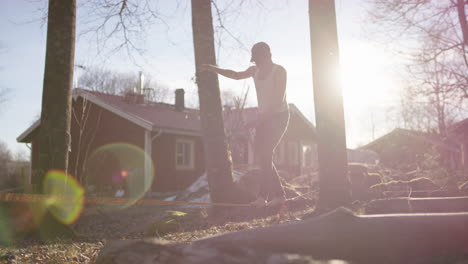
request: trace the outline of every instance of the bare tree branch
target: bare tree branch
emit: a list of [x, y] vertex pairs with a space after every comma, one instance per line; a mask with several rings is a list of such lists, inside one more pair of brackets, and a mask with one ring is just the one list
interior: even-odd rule
[[[466, 9], [468, 1], [450, 0], [429, 1], [425, 0], [376, 0], [374, 1], [367, 1], [371, 7], [369, 11], [369, 17], [374, 23], [374, 33], [380, 38], [387, 41], [388, 46], [392, 47], [409, 58], [407, 65], [407, 91], [412, 91], [406, 93], [402, 113], [405, 112], [403, 119], [408, 123], [408, 115], [413, 114], [425, 120], [435, 117], [434, 122], [425, 122], [438, 128], [440, 134], [444, 131], [447, 121], [459, 117], [462, 109], [466, 107], [468, 71], [468, 63], [465, 40], [464, 25], [466, 21], [466, 16], [460, 21], [460, 8]], [[433, 115], [421, 114], [423, 111], [414, 108], [419, 108]]]
[[163, 15], [159, 6], [159, 1], [141, 0], [87, 0], [84, 6], [88, 12], [86, 16], [82, 20], [85, 29], [81, 31], [80, 36], [93, 35], [97, 44], [99, 53], [105, 53], [104, 57], [109, 57], [123, 50], [134, 63], [138, 65], [135, 55], [138, 55], [144, 59], [144, 53], [146, 52], [145, 45], [148, 29], [155, 25], [162, 25], [168, 28], [170, 27], [166, 21], [167, 16]]

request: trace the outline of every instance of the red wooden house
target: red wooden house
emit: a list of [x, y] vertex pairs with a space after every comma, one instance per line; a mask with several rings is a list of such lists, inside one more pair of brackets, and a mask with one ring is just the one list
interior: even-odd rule
[[438, 134], [398, 128], [360, 148], [360, 150], [371, 150], [377, 152], [381, 162], [392, 167], [398, 167], [415, 166], [425, 159], [425, 155], [435, 150], [441, 155], [441, 160], [445, 166], [454, 169], [461, 169], [468, 170], [468, 118], [449, 126], [447, 133], [447, 137], [443, 137]]
[[[276, 168], [294, 176], [300, 175], [310, 170], [316, 169], [317, 165], [316, 142], [317, 138], [315, 128], [312, 124], [299, 110], [293, 103], [289, 105], [291, 115], [288, 129], [276, 149], [274, 159]], [[233, 110], [225, 107], [224, 112], [224, 121], [228, 139], [230, 146], [234, 167], [241, 169], [246, 166], [251, 167], [254, 163], [254, 155], [253, 144], [255, 129], [255, 123], [257, 119], [258, 111], [256, 107]]]
[[[129, 144], [137, 147], [151, 158], [151, 162], [142, 160], [139, 169], [144, 171], [143, 183], [147, 186], [151, 184], [152, 191], [176, 191], [184, 188], [204, 173], [205, 167], [199, 112], [197, 109], [189, 109], [184, 106], [184, 89], [177, 89], [175, 93], [175, 104], [148, 102], [143, 94], [130, 93], [124, 96], [112, 95], [80, 89], [74, 89], [73, 93], [71, 137], [72, 141], [69, 163], [69, 172], [86, 185], [110, 186], [116, 170], [122, 169], [109, 157], [100, 157], [98, 162], [89, 163], [89, 157], [98, 149], [109, 144], [122, 143]], [[277, 149], [276, 160], [279, 169], [287, 171], [291, 174], [298, 175], [306, 169], [316, 166], [315, 144], [316, 134], [314, 127], [294, 105], [290, 105], [292, 115], [289, 129]], [[225, 125], [232, 149], [234, 167], [245, 167], [253, 163], [253, 153], [250, 136], [253, 129], [246, 129], [244, 125], [236, 126], [233, 111], [225, 111]], [[40, 128], [40, 121], [37, 121], [17, 138], [18, 142], [31, 143], [31, 155], [32, 169], [36, 168], [37, 158], [37, 133]], [[236, 115], [241, 118], [241, 124], [255, 121], [257, 108], [249, 108]], [[154, 164], [154, 181], [150, 180], [151, 163]], [[31, 178], [31, 184], [39, 184], [38, 179]], [[97, 172], [89, 176], [91, 166]]]
[[464, 169], [468, 171], [468, 118], [460, 121], [449, 127], [449, 135], [454, 141], [457, 146], [458, 150], [457, 152], [458, 154], [455, 159], [456, 166], [461, 169]]

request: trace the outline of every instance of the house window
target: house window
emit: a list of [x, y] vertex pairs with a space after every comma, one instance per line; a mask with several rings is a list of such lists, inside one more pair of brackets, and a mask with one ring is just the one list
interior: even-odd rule
[[312, 167], [313, 163], [313, 157], [312, 150], [312, 146], [308, 145], [303, 145], [302, 148], [302, 158], [303, 162], [302, 166], [305, 168]]
[[176, 153], [175, 157], [176, 161], [176, 169], [194, 169], [194, 142], [193, 140], [185, 139], [177, 139], [176, 142]]
[[284, 145], [282, 141], [281, 141], [276, 148], [274, 154], [274, 163], [276, 164], [280, 164], [284, 163]]
[[299, 164], [299, 154], [298, 143], [296, 142], [288, 142], [288, 160], [291, 165], [295, 165]]

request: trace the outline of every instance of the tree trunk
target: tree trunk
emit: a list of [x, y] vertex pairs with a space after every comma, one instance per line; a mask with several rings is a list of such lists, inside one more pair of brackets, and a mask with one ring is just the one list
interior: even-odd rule
[[322, 210], [333, 209], [346, 204], [351, 200], [350, 196], [348, 174], [344, 115], [342, 93], [338, 78], [339, 56], [335, 9], [334, 0], [309, 0], [311, 49], [312, 49], [312, 68], [316, 122], [318, 137], [318, 155], [320, 186], [319, 198], [317, 209]]
[[[38, 150], [38, 164], [32, 170], [35, 181], [39, 186], [39, 191], [43, 191], [42, 187], [45, 175], [51, 170], [60, 170], [67, 173], [68, 165], [69, 149], [71, 145], [70, 129], [71, 123], [71, 94], [73, 79], [73, 72], [75, 45], [76, 9], [76, 0], [49, 0], [47, 35], [43, 90], [41, 120], [37, 144]], [[42, 239], [50, 239], [59, 237], [68, 238], [74, 238], [75, 234], [72, 229], [56, 219], [51, 213], [47, 212], [33, 233]], [[65, 185], [62, 190], [66, 191]]]
[[[197, 70], [196, 75], [200, 106], [200, 115], [203, 135], [204, 147], [206, 162], [206, 168], [211, 197], [214, 202], [220, 202], [229, 200], [229, 196], [228, 192], [233, 189], [232, 170], [232, 163], [227, 148], [228, 147], [224, 128], [218, 79], [216, 74], [208, 72], [200, 72]], [[192, 21], [195, 61], [196, 69], [202, 64], [216, 64], [211, 6], [211, 0], [192, 0]]]
[[463, 40], [463, 44], [466, 46], [468, 46], [468, 27], [465, 10], [466, 2], [465, 0], [457, 0], [457, 6], [458, 16], [462, 33]]
[[[468, 236], [466, 236], [468, 219], [468, 213], [440, 214], [423, 214], [360, 216], [356, 216], [343, 208], [328, 214], [299, 222], [226, 234], [196, 241], [191, 244], [168, 245], [139, 241], [121, 241], [109, 244], [101, 251], [96, 263], [100, 264], [109, 263], [217, 263], [292, 263], [285, 258], [282, 259], [271, 253], [283, 253], [308, 255], [315, 259], [341, 259], [359, 263], [454, 263], [458, 260], [466, 260], [468, 251]], [[299, 263], [313, 263], [309, 260]]]
[[73, 73], [75, 42], [76, 0], [49, 0], [47, 36], [46, 53], [44, 77], [42, 104], [41, 120], [38, 143], [39, 155], [38, 167], [33, 169], [35, 175], [41, 186], [44, 177], [47, 172], [52, 169], [62, 170], [66, 172], [68, 167], [68, 156], [70, 144], [71, 98], [71, 93], [73, 78]]

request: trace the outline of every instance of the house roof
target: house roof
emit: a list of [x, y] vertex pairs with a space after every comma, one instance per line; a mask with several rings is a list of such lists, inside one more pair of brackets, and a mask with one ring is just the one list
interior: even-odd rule
[[405, 136], [407, 137], [411, 137], [417, 139], [424, 139], [424, 141], [428, 141], [426, 138], [428, 134], [420, 131], [411, 130], [407, 129], [399, 128], [395, 128], [395, 129], [388, 133], [357, 149], [370, 149], [374, 147], [375, 146], [382, 144], [395, 137]]
[[21, 134], [17, 137], [17, 141], [26, 143], [31, 142], [31, 138], [32, 136], [38, 128], [40, 124], [40, 119], [36, 121], [33, 124]]
[[[126, 102], [124, 96], [115, 95], [75, 88], [73, 91], [73, 99], [76, 100], [80, 97], [87, 100], [147, 130], [154, 131], [162, 131], [181, 134], [196, 135], [200, 135], [200, 125], [199, 110], [187, 108], [183, 110], [176, 110], [173, 105], [162, 103], [152, 103], [139, 104]], [[17, 142], [30, 142], [32, 134], [40, 125], [40, 120], [38, 120], [17, 138]]]
[[357, 149], [372, 149], [388, 143], [396, 144], [395, 141], [398, 138], [404, 138], [402, 137], [409, 138], [415, 142], [422, 142], [430, 146], [434, 146], [445, 149], [451, 151], [459, 151], [453, 145], [451, 141], [442, 139], [438, 134], [412, 130], [399, 128], [397, 128], [375, 140]]
[[468, 118], [466, 118], [456, 123], [449, 127], [449, 131], [452, 133], [457, 134], [464, 131], [464, 130], [468, 131]]
[[[258, 115], [258, 107], [248, 107], [250, 108], [245, 108], [241, 110], [235, 110], [225, 109], [223, 113], [224, 115], [224, 124], [227, 129], [232, 129], [236, 130], [240, 132], [245, 132], [251, 128], [253, 128], [252, 125], [256, 122]], [[315, 137], [317, 134], [315, 126], [310, 122], [294, 104], [289, 104], [289, 108], [291, 115], [297, 115], [306, 125], [312, 132]]]
[[173, 105], [162, 103], [147, 103], [143, 104], [129, 103], [124, 100], [124, 96], [114, 95], [107, 94], [80, 89], [75, 89], [75, 93], [74, 98], [79, 97], [85, 98], [99, 106], [116, 114], [148, 130], [157, 131], [163, 129], [182, 131], [199, 134], [201, 128], [200, 125], [199, 111], [195, 109], [186, 108], [182, 110], [176, 110]]
[[316, 134], [317, 136], [317, 131], [315, 126], [313, 125], [311, 121], [309, 121], [297, 107], [293, 104], [289, 104], [290, 108], [290, 110], [292, 113], [296, 113], [301, 120], [303, 120], [306, 125], [311, 129], [315, 136]]
[[[161, 131], [178, 134], [201, 135], [201, 128], [199, 110], [195, 109], [186, 108], [182, 110], [177, 110], [174, 105], [163, 103], [152, 103], [139, 104], [126, 102], [124, 96], [107, 94], [98, 92], [81, 89], [73, 89], [73, 97], [75, 101], [80, 97], [89, 101], [147, 130], [154, 131]], [[40, 125], [40, 120], [38, 120], [17, 138], [17, 142], [30, 142], [32, 134]], [[252, 108], [245, 108], [242, 114], [243, 123], [254, 123], [257, 118], [257, 107]], [[289, 104], [292, 113], [296, 113], [316, 135], [315, 126], [303, 115], [295, 105]], [[226, 128], [233, 128], [236, 121], [232, 118], [228, 118], [225, 110], [225, 124]]]

